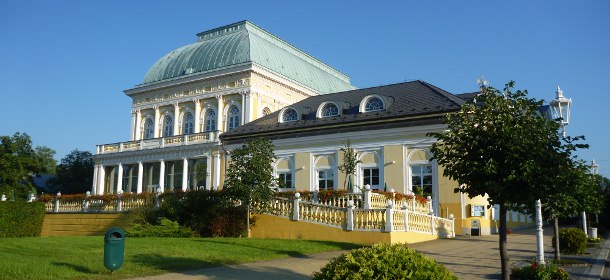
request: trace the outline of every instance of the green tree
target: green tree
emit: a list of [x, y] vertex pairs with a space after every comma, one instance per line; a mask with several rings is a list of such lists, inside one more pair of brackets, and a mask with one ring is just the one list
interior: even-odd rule
[[35, 148], [35, 150], [36, 154], [40, 162], [41, 168], [41, 173], [46, 173], [51, 175], [55, 175], [56, 173], [56, 167], [57, 163], [54, 157], [56, 153], [55, 151], [47, 147], [43, 146], [39, 146]]
[[560, 260], [560, 247], [558, 235], [559, 233], [559, 218], [564, 217], [571, 217], [577, 215], [583, 211], [595, 211], [600, 210], [602, 199], [600, 191], [595, 189], [595, 183], [592, 176], [587, 174], [587, 168], [581, 161], [568, 161], [566, 164], [558, 167], [559, 173], [553, 188], [547, 190], [544, 196], [541, 198], [542, 204], [543, 215], [552, 219], [554, 223], [553, 229], [555, 238], [555, 260]]
[[35, 151], [32, 147], [31, 138], [25, 133], [16, 133], [12, 136], [0, 136], [0, 195], [5, 194], [10, 197], [26, 198], [28, 194], [34, 187], [32, 180], [32, 176], [45, 172], [52, 165], [49, 159], [49, 154], [51, 159], [54, 151], [46, 147], [37, 147]]
[[58, 186], [60, 191], [67, 194], [83, 193], [91, 189], [93, 181], [94, 161], [90, 152], [86, 151], [80, 151], [76, 148], [63, 158], [57, 168], [56, 177], [50, 180], [50, 185]]
[[[347, 189], [347, 180], [351, 180], [352, 176], [356, 173], [357, 164], [362, 161], [358, 160], [357, 154], [351, 146], [349, 139], [344, 147], [339, 150], [343, 152], [343, 163], [337, 167], [340, 171], [346, 174], [344, 181], [344, 189]], [[353, 189], [348, 190], [353, 191]]]
[[561, 157], [556, 156], [562, 144], [557, 133], [558, 124], [542, 115], [539, 109], [543, 102], [527, 98], [527, 91], [513, 91], [514, 81], [507, 83], [503, 92], [491, 87], [487, 88], [478, 99], [483, 102], [465, 104], [459, 111], [447, 116], [448, 131], [428, 134], [440, 140], [433, 145], [431, 150], [438, 162], [445, 167], [444, 175], [460, 183], [455, 192], [467, 193], [469, 197], [486, 196], [491, 205], [496, 204], [500, 205], [500, 230], [499, 246], [503, 279], [508, 280], [510, 275], [507, 254], [506, 211], [531, 202], [531, 198], [542, 198], [545, 190], [552, 186], [557, 176], [558, 161]]
[[272, 196], [273, 192], [271, 188], [275, 182], [272, 164], [276, 158], [274, 152], [274, 145], [270, 140], [263, 138], [258, 138], [251, 141], [246, 142], [243, 146], [234, 150], [230, 154], [230, 161], [226, 176], [224, 190], [230, 198], [241, 201], [246, 208], [246, 220], [247, 236], [250, 237], [250, 213], [253, 209], [253, 205], [257, 205], [256, 209], [264, 209], [268, 204]]

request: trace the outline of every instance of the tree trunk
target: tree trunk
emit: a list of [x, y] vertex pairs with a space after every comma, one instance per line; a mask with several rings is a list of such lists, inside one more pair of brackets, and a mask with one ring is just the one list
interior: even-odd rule
[[250, 238], [250, 223], [249, 225], [250, 219], [250, 208], [248, 204], [246, 207], [246, 218], [247, 236], [245, 237]]
[[560, 254], [559, 235], [559, 226], [558, 217], [554, 217], [553, 219], [554, 221], [554, 225], [553, 230], [554, 228], [555, 243], [554, 241], [555, 249], [555, 261], [559, 261], [560, 259]]
[[506, 214], [507, 210], [505, 205], [502, 203], [500, 203], [500, 233], [499, 244], [501, 261], [501, 265], [502, 279], [505, 280], [510, 280], [510, 273], [508, 264], [507, 243], [507, 227]]

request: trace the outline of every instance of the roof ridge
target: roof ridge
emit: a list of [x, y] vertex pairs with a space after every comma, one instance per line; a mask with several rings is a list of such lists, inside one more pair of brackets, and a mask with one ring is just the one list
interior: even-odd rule
[[451, 101], [460, 106], [464, 104], [465, 102], [464, 100], [452, 94], [445, 90], [433, 85], [421, 80], [416, 81], [424, 85], [434, 91], [438, 93]]

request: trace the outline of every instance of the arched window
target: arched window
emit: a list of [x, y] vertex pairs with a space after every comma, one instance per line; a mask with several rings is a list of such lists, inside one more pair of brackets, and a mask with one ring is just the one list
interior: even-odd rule
[[152, 120], [153, 119], [147, 118], [146, 119], [144, 123], [144, 133], [143, 138], [146, 139], [150, 139], [154, 137], [154, 124]]
[[208, 132], [216, 131], [217, 130], [216, 127], [217, 120], [216, 119], [216, 114], [214, 110], [212, 109], [208, 109], [206, 113], [205, 120], [205, 131]]
[[194, 132], [194, 128], [193, 121], [194, 120], [193, 116], [190, 112], [186, 112], [188, 113], [185, 113], [183, 121], [183, 134], [191, 134]]
[[228, 128], [229, 130], [235, 128], [237, 128], [240, 124], [240, 112], [238, 107], [236, 106], [232, 106], [229, 110], [228, 117], [229, 115], [229, 121]]
[[366, 112], [379, 111], [384, 109], [384, 105], [382, 100], [376, 97], [371, 97], [373, 98], [369, 98], [366, 102], [364, 110]]
[[271, 110], [267, 107], [265, 107], [262, 112], [262, 115], [265, 116], [269, 115], [271, 112]]
[[282, 115], [282, 122], [291, 122], [296, 121], [298, 120], [298, 116], [297, 111], [291, 108], [289, 108], [285, 110]]
[[321, 111], [321, 117], [327, 117], [338, 116], [339, 112], [338, 108], [335, 104], [331, 103], [326, 103], [323, 107]]
[[169, 115], [164, 118], [163, 137], [173, 136], [173, 118]]

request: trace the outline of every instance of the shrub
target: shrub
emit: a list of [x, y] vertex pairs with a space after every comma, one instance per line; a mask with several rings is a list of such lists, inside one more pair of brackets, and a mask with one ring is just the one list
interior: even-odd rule
[[180, 226], [177, 222], [164, 218], [162, 218], [159, 223], [159, 225], [143, 224], [136, 224], [126, 230], [127, 236], [132, 237], [191, 237], [195, 236], [194, 232], [190, 229], [185, 227]]
[[511, 275], [513, 279], [534, 280], [559, 280], [570, 279], [569, 274], [564, 270], [552, 264], [540, 265], [535, 261], [530, 265], [518, 268], [513, 268]]
[[425, 256], [402, 244], [386, 245], [388, 244], [378, 244], [370, 247], [354, 250], [333, 259], [318, 272], [314, 273], [314, 279], [458, 279], [454, 275], [432, 259]]
[[[559, 238], [560, 252], [567, 254], [581, 254], [585, 251], [587, 244], [587, 236], [581, 229], [575, 228], [564, 228], [559, 230]], [[555, 236], [552, 242], [554, 249], [555, 247]]]
[[0, 237], [15, 237], [40, 236], [45, 213], [45, 207], [43, 203], [38, 202], [10, 201], [3, 202], [0, 202]]
[[191, 229], [201, 236], [208, 237], [212, 236], [233, 237], [243, 236], [246, 230], [245, 223], [245, 210], [241, 207], [234, 205], [221, 191], [199, 190], [184, 192], [180, 191], [174, 192], [169, 192], [161, 194], [162, 202], [159, 210], [155, 210], [152, 205], [146, 206], [130, 212], [125, 219], [126, 224], [157, 224], [162, 217], [177, 222], [181, 225]]

